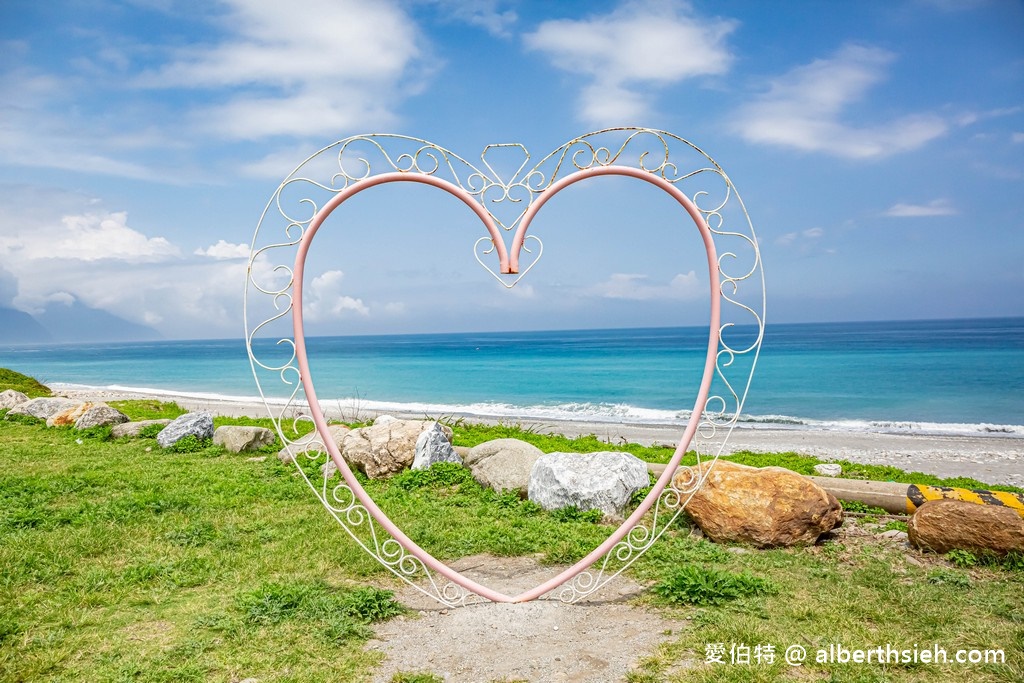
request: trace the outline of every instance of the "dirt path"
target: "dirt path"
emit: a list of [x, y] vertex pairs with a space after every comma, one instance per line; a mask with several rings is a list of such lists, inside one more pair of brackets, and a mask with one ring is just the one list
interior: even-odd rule
[[[398, 601], [416, 611], [412, 616], [396, 618], [379, 626], [367, 648], [383, 651], [386, 657], [373, 683], [387, 683], [396, 672], [429, 672], [441, 677], [447, 683], [480, 683], [524, 681], [531, 683], [622, 683], [627, 673], [645, 656], [652, 653], [659, 643], [687, 625], [629, 603], [643, 588], [627, 577], [620, 576], [593, 595], [591, 600], [569, 605], [551, 599], [522, 604], [487, 603], [448, 609], [408, 585], [395, 593]], [[472, 579], [508, 593], [522, 591], [557, 573], [561, 568], [540, 565], [533, 557], [501, 558], [476, 556], [461, 559], [452, 566]]]

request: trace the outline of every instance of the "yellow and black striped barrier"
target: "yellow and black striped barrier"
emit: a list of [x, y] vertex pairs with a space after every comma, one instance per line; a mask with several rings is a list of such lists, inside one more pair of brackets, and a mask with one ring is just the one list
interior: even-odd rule
[[906, 512], [911, 515], [915, 510], [928, 501], [944, 499], [959, 500], [979, 504], [1001, 506], [1012, 508], [1024, 517], [1024, 496], [1015, 493], [974, 489], [967, 489], [939, 486], [917, 485], [911, 485], [907, 487], [906, 498]]

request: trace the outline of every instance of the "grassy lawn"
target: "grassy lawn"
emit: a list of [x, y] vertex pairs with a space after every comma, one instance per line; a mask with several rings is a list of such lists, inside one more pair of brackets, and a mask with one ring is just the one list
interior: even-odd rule
[[[101, 431], [84, 438], [74, 431], [0, 419], [0, 681], [345, 681], [369, 681], [379, 655], [362, 649], [374, 623], [401, 611], [390, 595], [395, 579], [364, 554], [326, 513], [291, 466], [278, 462], [276, 448], [257, 454], [230, 454], [210, 445], [190, 453], [165, 453], [152, 438], [112, 441]], [[949, 559], [912, 553], [867, 534], [843, 533], [814, 547], [760, 551], [727, 548], [692, 538], [686, 525], [678, 525], [629, 570], [653, 588], [640, 600], [647, 608], [662, 610], [679, 624], [670, 635], [652, 633], [652, 643], [666, 641], [629, 676], [630, 683], [665, 681], [931, 681], [958, 678], [974, 681], [1024, 681], [1024, 562], [987, 564], [963, 555]], [[589, 515], [573, 512], [547, 513], [515, 497], [482, 490], [460, 467], [448, 465], [364, 484], [393, 520], [434, 555], [445, 560], [482, 552], [500, 555], [536, 554], [546, 563], [575, 561], [612, 531]], [[831, 643], [863, 648], [875, 646], [1003, 649], [1007, 663], [999, 665], [866, 664], [784, 664], [781, 654], [789, 644], [813, 648]], [[509, 435], [534, 442], [546, 451], [608, 449], [593, 437], [573, 440], [530, 433], [508, 426], [456, 425], [456, 444], [468, 445]], [[773, 644], [778, 654], [774, 664], [705, 664], [707, 645], [734, 645]], [[866, 478], [980, 487], [981, 482], [950, 480], [846, 463], [847, 472]], [[806, 473], [819, 461], [787, 453], [773, 456], [743, 454], [733, 459], [755, 465], [778, 464]], [[137, 419], [178, 414], [175, 405], [132, 401], [118, 406]], [[666, 461], [670, 449], [629, 448], [650, 461]], [[217, 419], [217, 425], [253, 421]]]

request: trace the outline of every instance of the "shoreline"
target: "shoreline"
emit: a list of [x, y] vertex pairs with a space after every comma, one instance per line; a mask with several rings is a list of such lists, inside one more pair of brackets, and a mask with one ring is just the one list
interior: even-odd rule
[[[1002, 434], [980, 435], [939, 435], [815, 429], [811, 428], [789, 429], [745, 426], [740, 422], [731, 432], [721, 454], [726, 455], [739, 451], [768, 452], [794, 452], [826, 460], [845, 460], [857, 463], [894, 466], [906, 471], [924, 472], [942, 477], [970, 477], [992, 484], [1006, 484], [1024, 487], [1024, 436]], [[592, 434], [614, 448], [616, 443], [656, 444], [674, 446], [681, 437], [683, 428], [677, 425], [559, 420], [514, 420], [467, 414], [447, 415], [487, 425], [511, 421], [538, 432], [560, 434], [571, 438]], [[230, 398], [186, 394], [182, 392], [145, 392], [54, 384], [54, 393], [81, 400], [102, 401], [141, 399], [172, 401], [189, 411], [205, 410], [226, 417], [269, 417], [268, 407], [258, 399]], [[336, 410], [327, 409], [326, 416], [333, 419], [370, 419], [380, 412], [364, 409], [357, 415], [342, 415]], [[425, 415], [388, 411], [397, 418], [423, 419]]]

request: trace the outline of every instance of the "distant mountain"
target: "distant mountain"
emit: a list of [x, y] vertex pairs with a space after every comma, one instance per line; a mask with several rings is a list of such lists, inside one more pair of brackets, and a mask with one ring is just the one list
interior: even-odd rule
[[7, 344], [34, 343], [53, 341], [53, 337], [48, 330], [29, 314], [16, 309], [5, 307], [0, 307], [0, 343]]
[[161, 339], [162, 335], [153, 328], [132, 322], [103, 310], [88, 307], [76, 301], [71, 304], [53, 303], [35, 318], [51, 334], [53, 342], [144, 341]]

